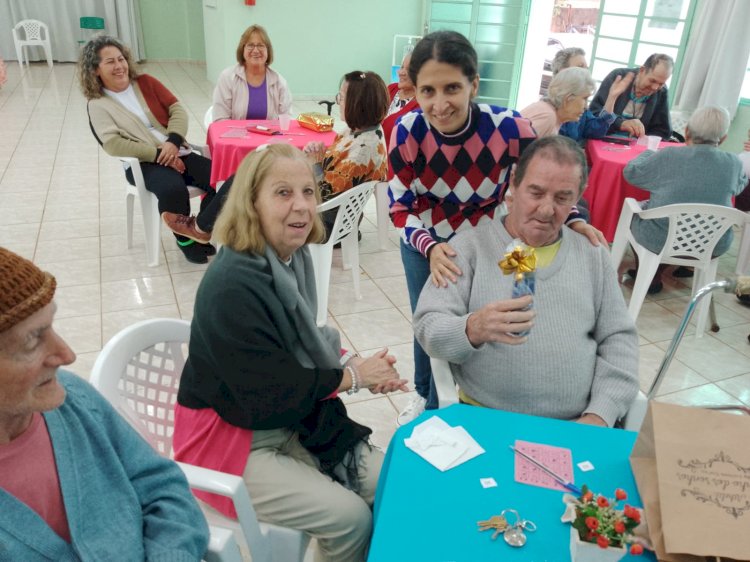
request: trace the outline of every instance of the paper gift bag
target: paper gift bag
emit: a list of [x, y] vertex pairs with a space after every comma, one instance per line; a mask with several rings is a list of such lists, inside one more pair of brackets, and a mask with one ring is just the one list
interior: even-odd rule
[[651, 402], [630, 457], [631, 465], [644, 506], [651, 539], [659, 559], [674, 562], [702, 561], [704, 556], [718, 556], [750, 561], [750, 418], [721, 412], [655, 402]]

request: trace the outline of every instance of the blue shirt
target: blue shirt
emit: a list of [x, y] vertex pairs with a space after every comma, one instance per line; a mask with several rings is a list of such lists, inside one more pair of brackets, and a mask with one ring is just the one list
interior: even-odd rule
[[608, 129], [618, 116], [602, 109], [598, 116], [588, 110], [583, 113], [577, 122], [576, 121], [563, 123], [559, 130], [559, 134], [572, 139], [578, 142], [584, 139], [595, 139], [604, 137], [607, 133]]

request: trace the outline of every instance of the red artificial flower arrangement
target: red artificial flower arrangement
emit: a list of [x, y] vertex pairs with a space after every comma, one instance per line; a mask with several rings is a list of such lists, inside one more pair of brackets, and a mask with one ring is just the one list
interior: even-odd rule
[[[614, 498], [608, 498], [602, 495], [595, 495], [584, 485], [582, 489], [582, 494], [575, 506], [575, 518], [571, 525], [578, 531], [580, 540], [586, 542], [595, 543], [602, 548], [618, 548], [632, 542], [632, 530], [639, 525], [641, 520], [641, 514], [638, 509], [626, 504], [621, 510], [616, 508], [618, 502], [627, 500], [627, 493], [621, 489], [616, 489]], [[634, 555], [642, 554], [643, 546], [634, 542], [630, 547], [630, 553]]]

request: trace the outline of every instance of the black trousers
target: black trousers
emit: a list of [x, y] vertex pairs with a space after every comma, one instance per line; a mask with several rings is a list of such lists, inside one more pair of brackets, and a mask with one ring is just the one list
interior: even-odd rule
[[[189, 195], [187, 188], [188, 184], [204, 190], [206, 194], [201, 203], [201, 215], [208, 208], [217, 194], [210, 184], [211, 160], [195, 153], [191, 153], [181, 158], [185, 165], [185, 172], [181, 174], [172, 168], [154, 163], [141, 162], [141, 168], [143, 175], [146, 189], [157, 196], [159, 213], [170, 212], [185, 215], [190, 215]], [[128, 169], [126, 173], [126, 179], [130, 184], [134, 185], [132, 170]], [[175, 235], [178, 240], [183, 241], [188, 238]]]
[[231, 189], [235, 176], [231, 175], [224, 183], [212, 199], [205, 208], [201, 207], [201, 212], [196, 219], [196, 223], [201, 230], [205, 232], [212, 232], [217, 218]]

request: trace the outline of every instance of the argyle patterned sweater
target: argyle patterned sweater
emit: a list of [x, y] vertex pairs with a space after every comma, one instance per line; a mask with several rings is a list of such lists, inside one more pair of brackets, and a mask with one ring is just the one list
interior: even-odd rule
[[502, 200], [509, 180], [511, 167], [517, 160], [521, 153], [536, 137], [530, 123], [514, 110], [472, 103], [469, 127], [462, 133], [451, 137], [445, 136], [430, 126], [420, 109], [404, 115], [393, 130], [390, 145], [389, 161], [390, 165], [389, 190], [391, 219], [395, 226], [403, 229], [403, 240], [426, 256], [429, 249], [441, 239], [448, 239], [463, 228], [472, 227], [486, 217], [492, 218], [495, 210]]

